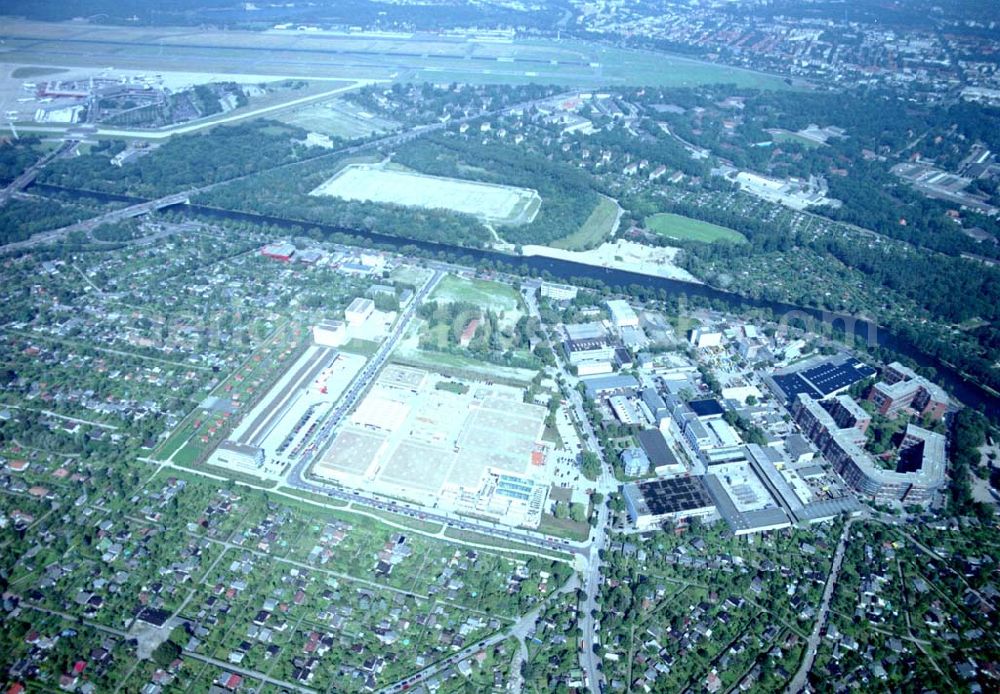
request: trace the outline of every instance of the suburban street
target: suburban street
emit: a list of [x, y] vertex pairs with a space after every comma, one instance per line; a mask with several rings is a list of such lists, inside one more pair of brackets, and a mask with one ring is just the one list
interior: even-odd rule
[[[512, 636], [522, 643], [527, 636], [533, 629], [543, 609], [556, 598], [576, 590], [579, 584], [577, 577], [573, 576], [569, 581], [551, 594], [529, 612], [523, 615], [509, 628], [499, 631], [426, 668], [403, 680], [383, 688], [379, 692], [386, 693], [400, 690], [405, 686], [411, 686], [436, 676], [449, 667], [456, 664], [480, 651], [493, 646]], [[520, 682], [520, 673], [513, 673], [516, 682]], [[520, 691], [520, 687], [515, 687], [513, 691]], [[514, 663], [518, 664], [518, 659], [514, 658]]]
[[[597, 632], [598, 622], [594, 615], [598, 612], [598, 595], [601, 582], [601, 566], [600, 551], [605, 547], [610, 515], [608, 504], [604, 502], [597, 507], [597, 521], [592, 533], [586, 556], [586, 567], [583, 573], [583, 599], [579, 607], [582, 634], [581, 665], [586, 673], [588, 690], [592, 692], [602, 692], [604, 684], [595, 647], [599, 645]], [[597, 455], [601, 462], [601, 472], [595, 484], [595, 489], [605, 496], [618, 490], [618, 483], [604, 454], [584, 408], [582, 394], [573, 386], [579, 380], [566, 369], [565, 363], [558, 351], [553, 348], [559, 373], [566, 385], [564, 391], [570, 404], [587, 449]], [[537, 317], [539, 313], [537, 303], [531, 291], [526, 296], [530, 314]], [[547, 340], [554, 346], [560, 343], [546, 326], [545, 331]]]
[[807, 641], [805, 657], [800, 667], [786, 689], [786, 694], [797, 694], [802, 691], [806, 684], [808, 675], [812, 667], [822, 637], [822, 633], [829, 610], [829, 606], [842, 564], [853, 520], [849, 519], [845, 524], [833, 560], [821, 603], [813, 630]]

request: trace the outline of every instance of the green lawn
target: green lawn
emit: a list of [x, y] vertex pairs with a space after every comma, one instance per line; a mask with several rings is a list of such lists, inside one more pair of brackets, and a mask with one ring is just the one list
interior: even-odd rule
[[393, 353], [392, 363], [426, 369], [457, 378], [465, 378], [469, 380], [482, 380], [489, 378], [498, 382], [526, 386], [537, 373], [537, 370], [501, 366], [473, 358], [475, 357], [416, 349]]
[[531, 554], [537, 554], [563, 561], [570, 559], [568, 553], [545, 549], [534, 546], [502, 539], [485, 534], [458, 528], [449, 527], [444, 530], [444, 537], [492, 547], [500, 553], [504, 550], [521, 551]]
[[538, 531], [552, 536], [564, 538], [575, 541], [586, 541], [589, 537], [591, 526], [585, 522], [581, 523], [568, 518], [557, 518], [550, 514], [545, 513], [542, 516]]
[[568, 236], [553, 241], [548, 244], [553, 247], [573, 251], [581, 251], [597, 247], [606, 240], [613, 230], [617, 215], [617, 204], [612, 200], [603, 197], [579, 230]]
[[394, 513], [390, 511], [372, 508], [363, 505], [359, 505], [355, 508], [352, 507], [348, 512], [355, 510], [360, 513], [373, 515], [395, 524], [432, 534], [439, 533], [442, 529], [442, 523], [431, 522], [413, 518], [399, 513]]
[[391, 280], [413, 285], [418, 287], [424, 283], [430, 276], [433, 272], [426, 268], [413, 265], [400, 265], [393, 270], [391, 274]]
[[431, 301], [453, 302], [465, 302], [474, 304], [486, 309], [491, 309], [497, 312], [517, 310], [521, 299], [514, 288], [508, 285], [496, 282], [447, 275], [442, 280], [429, 297]]
[[707, 243], [721, 242], [736, 243], [744, 243], [748, 240], [740, 233], [734, 230], [698, 220], [671, 213], [659, 213], [646, 218], [645, 225], [647, 229], [663, 237]]
[[347, 502], [331, 497], [281, 485], [278, 490], [286, 494], [299, 497], [305, 500], [323, 504], [334, 507], [347, 507]]
[[430, 328], [425, 323], [422, 327], [422, 337], [425, 335], [430, 338], [430, 342], [442, 348], [446, 348], [449, 343], [449, 338], [450, 326], [445, 323], [443, 323]]
[[827, 145], [814, 140], [804, 137], [792, 132], [777, 132], [772, 134], [772, 137], [775, 142], [788, 142], [801, 145], [808, 149], [818, 149]]
[[340, 347], [342, 351], [367, 357], [374, 355], [378, 348], [379, 344], [373, 341], [356, 338], [351, 338], [349, 341]]
[[200, 458], [204, 451], [204, 447], [195, 442], [189, 442], [180, 448], [174, 456], [173, 462], [182, 466], [191, 466]]
[[17, 79], [39, 77], [68, 72], [66, 68], [59, 68], [32, 66], [22, 66], [14, 69], [11, 74], [11, 77]]

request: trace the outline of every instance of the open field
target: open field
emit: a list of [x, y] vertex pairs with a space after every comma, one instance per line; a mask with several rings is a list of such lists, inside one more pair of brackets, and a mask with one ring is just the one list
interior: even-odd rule
[[422, 350], [416, 347], [416, 333], [414, 333], [413, 346], [401, 345], [393, 354], [393, 363], [444, 371], [456, 377], [479, 379], [490, 378], [500, 382], [517, 384], [522, 387], [526, 387], [537, 374], [537, 370], [522, 368], [501, 366], [463, 355], [442, 352]]
[[647, 228], [658, 235], [670, 238], [708, 243], [720, 242], [737, 243], [746, 243], [746, 238], [737, 231], [702, 221], [670, 213], [660, 213], [646, 218], [645, 223]]
[[333, 137], [352, 139], [378, 135], [397, 129], [400, 124], [367, 113], [358, 106], [342, 99], [334, 99], [320, 103], [315, 103], [286, 112], [278, 118], [283, 122]]
[[376, 342], [359, 338], [352, 338], [339, 348], [340, 350], [349, 353], [367, 357], [374, 355], [380, 345]]
[[530, 223], [537, 212], [538, 193], [529, 189], [434, 176], [399, 170], [378, 165], [354, 164], [344, 168], [330, 179], [312, 191], [309, 195], [337, 197], [345, 200], [374, 202], [432, 209], [445, 209], [477, 217], [489, 222], [509, 224]]
[[787, 142], [801, 145], [808, 149], [818, 149], [827, 145], [814, 139], [808, 138], [793, 132], [785, 131], [771, 132], [774, 142]]
[[22, 66], [14, 69], [11, 73], [11, 77], [18, 79], [22, 79], [47, 76], [63, 73], [68, 71], [66, 69], [49, 67]]
[[392, 281], [418, 286], [422, 285], [431, 276], [432, 271], [418, 265], [402, 264], [392, 270], [391, 277]]
[[525, 256], [540, 256], [572, 261], [598, 267], [606, 267], [659, 277], [663, 277], [696, 283], [701, 282], [683, 268], [675, 264], [675, 257], [679, 249], [671, 247], [656, 247], [620, 238], [610, 240], [595, 248], [585, 251], [572, 251], [540, 245], [524, 245], [521, 252]]
[[465, 302], [475, 304], [484, 309], [488, 309], [497, 312], [510, 312], [519, 308], [520, 298], [513, 288], [503, 283], [459, 277], [450, 274], [443, 278], [430, 296], [429, 301], [452, 302]]
[[566, 518], [557, 518], [550, 514], [543, 514], [541, 522], [539, 526], [540, 531], [552, 536], [561, 537], [574, 541], [585, 541], [589, 538], [591, 527], [588, 522], [579, 522]]
[[552, 241], [549, 245], [553, 247], [573, 251], [580, 251], [595, 247], [599, 245], [615, 232], [618, 220], [619, 210], [617, 203], [611, 199], [602, 197], [588, 218], [578, 231], [568, 236]]
[[259, 32], [203, 30], [193, 37], [188, 27], [105, 27], [75, 23], [46, 23], [14, 20], [6, 22], [2, 35], [6, 52], [0, 55], [1, 61], [35, 65], [76, 65], [129, 67], [144, 70], [206, 70], [241, 73], [251, 64], [256, 72], [304, 77], [358, 77], [412, 81], [491, 83], [544, 83], [581, 86], [630, 85], [692, 86], [709, 83], [732, 83], [738, 86], [771, 89], [788, 88], [782, 78], [702, 61], [575, 40], [519, 39], [509, 43], [469, 41], [426, 33], [405, 37], [283, 31]]
[[449, 527], [442, 532], [444, 537], [466, 542], [491, 546], [497, 552], [502, 554], [504, 550], [534, 554], [564, 561], [569, 559], [570, 555], [566, 553], [543, 549], [535, 546], [498, 538], [493, 536], [459, 528]]

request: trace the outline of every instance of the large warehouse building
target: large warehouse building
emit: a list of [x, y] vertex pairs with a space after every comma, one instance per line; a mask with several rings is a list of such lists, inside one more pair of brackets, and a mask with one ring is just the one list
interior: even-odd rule
[[413, 367], [388, 365], [313, 468], [311, 473], [343, 484], [452, 511], [489, 517], [507, 525], [538, 527], [551, 480], [547, 463], [549, 447], [542, 440], [547, 408], [523, 402], [521, 389], [495, 384], [458, 381]]
[[692, 518], [711, 520], [716, 517], [716, 506], [706, 490], [701, 479], [696, 477], [674, 477], [639, 483], [628, 484], [623, 487], [623, 494], [629, 518], [636, 529], [640, 531], [648, 531], [663, 525], [678, 525]]

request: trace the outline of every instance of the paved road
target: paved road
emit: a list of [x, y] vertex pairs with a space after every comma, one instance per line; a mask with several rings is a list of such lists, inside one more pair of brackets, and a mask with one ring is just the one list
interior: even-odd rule
[[53, 242], [73, 232], [79, 231], [89, 233], [102, 224], [108, 224], [143, 215], [155, 210], [170, 206], [188, 202], [189, 192], [183, 192], [162, 197], [155, 200], [147, 201], [105, 213], [81, 222], [34, 235], [25, 240], [6, 244], [0, 247], [0, 253], [5, 253], [27, 249], [40, 245]]
[[257, 671], [246, 669], [228, 662], [185, 650], [183, 654], [185, 658], [192, 658], [218, 667], [225, 671], [263, 682], [283, 689], [296, 691], [305, 694], [315, 694], [317, 690], [306, 687], [293, 683], [273, 678]]
[[0, 206], [4, 205], [14, 194], [23, 190], [34, 180], [37, 175], [49, 162], [71, 150], [79, 143], [75, 140], [68, 140], [54, 150], [46, 154], [17, 177], [0, 192]]
[[[600, 550], [606, 546], [610, 514], [607, 503], [602, 503], [597, 509], [597, 521], [591, 535], [591, 539], [586, 557], [586, 568], [583, 575], [583, 598], [580, 605], [580, 621], [582, 632], [580, 662], [585, 672], [589, 691], [600, 693], [604, 687], [604, 676], [600, 669], [600, 659], [594, 649], [599, 646], [597, 630], [598, 620], [595, 616], [599, 612], [598, 598], [601, 582], [601, 563]], [[574, 386], [579, 381], [568, 370], [558, 351], [554, 349], [558, 368], [567, 386], [567, 399], [572, 405], [586, 448], [598, 456], [601, 463], [601, 472], [594, 486], [600, 493], [607, 495], [616, 491], [619, 485], [607, 460], [583, 406], [583, 397]], [[546, 337], [553, 346], [560, 343], [545, 326]], [[529, 295], [529, 310], [537, 315], [537, 305], [533, 297]]]
[[333, 439], [337, 429], [366, 392], [406, 331], [419, 306], [447, 273], [436, 268], [432, 277], [426, 282], [392, 326], [390, 335], [385, 339], [363, 368], [354, 378], [343, 393], [332, 411], [317, 432], [313, 434], [311, 442], [290, 471], [287, 482], [293, 486], [305, 481], [302, 477], [316, 456], [322, 453]]
[[[147, 213], [154, 210], [186, 202], [197, 194], [206, 192], [216, 187], [247, 179], [265, 172], [316, 161], [325, 158], [343, 157], [378, 148], [393, 147], [445, 128], [481, 118], [490, 118], [528, 108], [551, 99], [571, 95], [571, 91], [560, 95], [527, 101], [491, 111], [474, 114], [442, 123], [438, 122], [416, 126], [408, 130], [331, 151], [307, 160], [288, 162], [222, 181], [181, 191], [152, 200], [147, 200], [123, 209], [99, 215], [79, 223], [33, 236], [25, 241], [0, 246], [0, 254], [30, 248], [40, 244], [52, 242], [73, 231], [90, 231], [101, 224], [113, 222]], [[36, 163], [31, 179], [49, 160], [45, 160]]]
[[796, 694], [802, 691], [806, 684], [808, 675], [814, 662], [821, 639], [821, 632], [825, 624], [829, 610], [829, 606], [842, 564], [853, 519], [849, 519], [845, 525], [836, 550], [816, 621], [813, 630], [808, 639], [805, 657], [800, 667], [786, 689], [786, 694]]
[[[550, 595], [531, 611], [523, 615], [508, 629], [499, 631], [463, 649], [457, 653], [401, 680], [382, 688], [379, 692], [383, 694], [400, 690], [405, 686], [409, 687], [430, 679], [478, 652], [497, 644], [510, 637], [523, 641], [534, 627], [542, 611], [554, 599], [577, 588], [579, 579], [574, 575], [561, 587]], [[519, 682], [521, 677], [519, 673], [512, 673], [512, 678]]]
[[433, 263], [434, 275], [421, 289], [395, 323], [391, 334], [355, 378], [303, 454], [289, 472], [285, 481], [288, 486], [378, 509], [442, 524], [449, 527], [472, 531], [497, 538], [557, 551], [580, 553], [586, 555], [590, 543], [556, 539], [536, 531], [482, 523], [460, 518], [456, 515], [434, 511], [425, 507], [383, 499], [371, 493], [347, 489], [307, 477], [309, 467], [333, 439], [337, 429], [364, 394], [404, 334], [420, 303], [430, 294], [447, 272], [454, 268], [440, 263]]
[[[606, 545], [610, 513], [606, 502], [597, 507], [597, 521], [591, 535], [586, 554], [586, 568], [583, 573], [583, 598], [580, 605], [580, 623], [582, 631], [580, 662], [586, 674], [588, 690], [592, 692], [602, 692], [604, 687], [604, 678], [599, 665], [599, 659], [594, 648], [599, 645], [597, 630], [598, 596], [601, 583], [601, 567], [600, 550]], [[618, 483], [600, 445], [583, 406], [583, 396], [572, 386], [579, 381], [568, 370], [557, 350], [553, 348], [558, 369], [567, 385], [567, 399], [572, 405], [586, 448], [597, 455], [601, 462], [601, 472], [594, 485], [595, 489], [605, 495], [617, 491]], [[540, 315], [533, 293], [529, 292], [527, 301], [531, 315]], [[560, 343], [547, 327], [543, 327], [549, 343], [554, 346]]]

